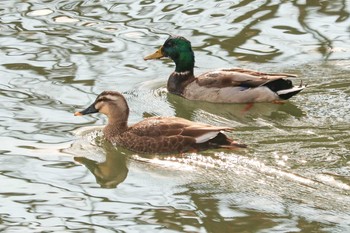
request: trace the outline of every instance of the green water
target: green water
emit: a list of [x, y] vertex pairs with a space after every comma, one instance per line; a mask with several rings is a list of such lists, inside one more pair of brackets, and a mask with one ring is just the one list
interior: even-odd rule
[[[350, 89], [349, 85], [350, 61], [350, 3], [344, 0], [322, 1], [305, 0], [291, 1], [258, 0], [254, 1], [132, 1], [128, 0], [118, 1], [38, 1], [0, 1], [0, 184], [0, 231], [7, 232], [350, 232]], [[75, 118], [72, 113], [87, 107], [102, 90], [118, 90], [124, 94], [130, 105], [130, 124], [150, 115], [177, 116], [212, 124], [230, 126], [236, 129], [230, 136], [249, 145], [249, 149], [230, 152], [216, 151], [165, 157], [137, 155], [112, 146], [101, 139], [100, 127], [107, 121], [102, 115]], [[288, 72], [300, 75], [294, 81], [308, 83], [308, 88], [284, 104], [256, 104], [246, 112], [246, 105], [214, 104], [189, 101], [167, 93], [165, 87], [167, 78], [175, 66], [170, 60], [144, 61], [143, 57], [153, 52], [165, 41], [169, 33], [181, 35], [191, 40], [196, 56], [196, 74], [216, 68], [239, 67], [271, 72]]]

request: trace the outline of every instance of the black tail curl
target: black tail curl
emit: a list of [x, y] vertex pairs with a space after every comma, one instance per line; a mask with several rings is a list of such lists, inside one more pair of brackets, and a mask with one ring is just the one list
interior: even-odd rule
[[[278, 80], [273, 80], [263, 85], [264, 86], [268, 87], [271, 91], [275, 92], [279, 97], [280, 99], [285, 100], [286, 100], [299, 93], [303, 88], [302, 82], [299, 87], [300, 88], [294, 88], [294, 87], [291, 80], [285, 79], [276, 79]], [[277, 93], [284, 90], [287, 90], [290, 89], [290, 91], [286, 91], [282, 93]]]
[[284, 90], [288, 89], [293, 88], [293, 86], [292, 81], [287, 79], [281, 79], [283, 78], [279, 79], [273, 80], [262, 85], [267, 87], [274, 92], [281, 91], [279, 90]]

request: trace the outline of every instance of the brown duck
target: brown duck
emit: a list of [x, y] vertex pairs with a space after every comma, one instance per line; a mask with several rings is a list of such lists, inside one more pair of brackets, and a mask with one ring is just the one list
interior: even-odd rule
[[174, 117], [151, 117], [143, 120], [131, 126], [128, 126], [129, 107], [123, 95], [118, 92], [112, 91], [103, 91], [96, 99], [94, 103], [84, 110], [76, 113], [73, 115], [78, 116], [100, 112], [104, 114], [108, 117], [108, 124], [104, 127], [103, 131], [105, 138], [109, 141], [134, 152], [145, 153], [174, 153], [191, 152], [218, 148], [233, 149], [245, 147], [247, 145], [238, 143], [227, 137], [224, 132], [232, 131], [233, 128], [216, 126], [190, 121], [182, 118]]
[[293, 86], [292, 82], [289, 78], [297, 77], [296, 75], [283, 73], [266, 73], [239, 68], [224, 69], [211, 71], [202, 74], [198, 76], [194, 76], [194, 66], [195, 62], [194, 55], [190, 42], [183, 37], [177, 36], [170, 36], [158, 50], [154, 53], [145, 57], [144, 60], [159, 59], [167, 56], [174, 61], [176, 66], [174, 71], [168, 79], [167, 88], [170, 93], [176, 94], [190, 100], [198, 100], [219, 103], [243, 103], [266, 102], [279, 102], [288, 99], [302, 91], [305, 87], [302, 83], [298, 86]]

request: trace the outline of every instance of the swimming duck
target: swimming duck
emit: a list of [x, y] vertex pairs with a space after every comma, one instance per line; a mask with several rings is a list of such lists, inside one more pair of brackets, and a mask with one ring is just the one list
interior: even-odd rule
[[73, 115], [78, 116], [100, 112], [108, 117], [108, 124], [104, 127], [103, 131], [105, 138], [109, 141], [132, 151], [142, 153], [155, 153], [192, 152], [215, 148], [220, 148], [233, 149], [241, 147], [246, 147], [246, 145], [238, 143], [227, 137], [224, 132], [232, 131], [232, 128], [216, 126], [190, 121], [182, 118], [174, 117], [151, 117], [144, 120], [129, 127], [128, 125], [129, 107], [123, 95], [118, 92], [112, 91], [103, 91], [89, 107], [82, 111], [77, 112]]
[[174, 61], [176, 66], [175, 70], [170, 76], [167, 83], [167, 88], [170, 93], [176, 94], [190, 100], [199, 100], [220, 103], [243, 103], [266, 102], [280, 102], [288, 99], [295, 95], [306, 87], [301, 83], [299, 86], [293, 86], [292, 81], [286, 78], [296, 77], [296, 75], [283, 73], [264, 73], [252, 70], [239, 68], [223, 69], [207, 72], [195, 77], [194, 74], [194, 67], [195, 61], [193, 52], [190, 41], [180, 36], [170, 36], [160, 48], [153, 54], [144, 57], [145, 60], [157, 59], [168, 57]]

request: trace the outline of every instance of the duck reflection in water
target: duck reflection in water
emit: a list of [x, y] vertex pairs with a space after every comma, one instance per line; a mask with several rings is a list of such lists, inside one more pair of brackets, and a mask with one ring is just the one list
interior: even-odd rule
[[105, 141], [100, 143], [105, 153], [105, 161], [101, 162], [96, 161], [85, 157], [74, 157], [74, 160], [86, 166], [89, 170], [95, 177], [98, 184], [103, 188], [115, 188], [126, 179], [128, 172], [127, 164], [126, 159], [127, 156], [116, 149], [111, 143]]
[[[165, 114], [171, 115], [195, 121], [202, 118], [195, 118], [199, 116], [211, 116], [214, 114], [220, 118], [224, 118], [228, 120], [233, 120], [245, 124], [247, 123], [247, 119], [258, 119], [256, 118], [270, 119], [279, 114], [280, 120], [287, 119], [290, 117], [299, 118], [306, 116], [306, 112], [299, 106], [290, 101], [281, 104], [259, 103], [254, 103], [254, 105], [249, 107], [245, 104], [235, 104], [213, 103], [202, 101], [191, 101], [163, 90], [165, 89], [157, 82], [148, 82], [133, 91], [127, 93], [129, 100], [135, 108], [143, 108], [143, 117], [155, 116]], [[145, 104], [145, 100], [149, 103], [153, 104]]]

